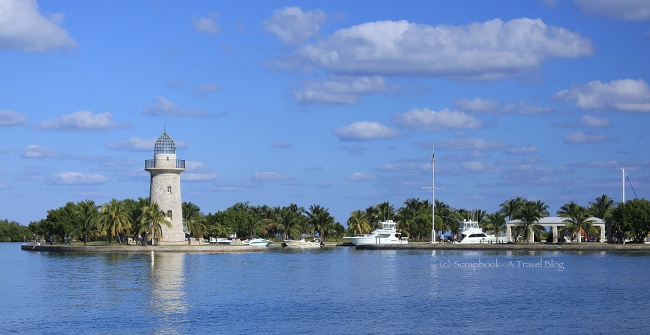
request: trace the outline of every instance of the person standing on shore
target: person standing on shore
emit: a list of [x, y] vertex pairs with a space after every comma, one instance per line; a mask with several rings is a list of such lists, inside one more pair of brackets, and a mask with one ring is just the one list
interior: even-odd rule
[[50, 245], [53, 245], [53, 237], [51, 236], [48, 241], [49, 241]]
[[34, 234], [33, 239], [33, 247], [34, 249], [37, 243], [37, 238], [36, 234]]

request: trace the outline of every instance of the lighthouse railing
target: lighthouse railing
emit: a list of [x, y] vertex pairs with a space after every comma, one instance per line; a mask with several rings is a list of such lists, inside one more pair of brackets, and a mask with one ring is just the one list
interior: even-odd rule
[[[145, 160], [145, 169], [164, 168], [169, 168], [169, 166], [156, 166], [155, 161], [155, 159], [147, 159], [149, 160]], [[181, 160], [177, 159], [176, 161], [175, 168], [180, 169], [185, 169], [185, 160]]]

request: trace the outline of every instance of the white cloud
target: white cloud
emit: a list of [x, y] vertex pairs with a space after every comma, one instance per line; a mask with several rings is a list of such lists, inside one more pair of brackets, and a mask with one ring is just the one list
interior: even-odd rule
[[205, 84], [202, 84], [195, 87], [194, 92], [195, 96], [203, 97], [208, 96], [210, 92], [211, 93], [219, 91], [222, 87], [220, 84], [214, 83], [209, 83]]
[[255, 172], [253, 175], [252, 179], [255, 181], [261, 182], [270, 181], [280, 181], [292, 179], [290, 177], [274, 172]]
[[271, 145], [271, 147], [278, 148], [289, 148], [294, 147], [294, 145], [290, 143], [279, 141], [275, 142], [274, 141]]
[[510, 154], [515, 154], [519, 155], [520, 154], [530, 154], [538, 152], [538, 149], [536, 145], [523, 145], [522, 147], [518, 148], [511, 148], [509, 151]]
[[363, 173], [359, 172], [355, 172], [345, 178], [345, 180], [350, 181], [356, 182], [359, 181], [371, 181], [376, 180], [378, 179], [376, 175], [372, 174]]
[[207, 113], [197, 110], [189, 110], [183, 109], [175, 104], [160, 96], [157, 96], [152, 106], [144, 109], [143, 114], [150, 115], [177, 116], [206, 116]]
[[394, 89], [391, 85], [387, 84], [381, 76], [366, 76], [360, 77], [338, 76], [317, 82], [307, 82], [302, 84], [302, 90], [292, 92], [293, 96], [297, 103], [304, 105], [311, 104], [354, 104], [359, 102], [362, 95], [381, 93]]
[[186, 170], [182, 175], [182, 179], [189, 182], [196, 181], [205, 181], [216, 180], [219, 174], [207, 166], [199, 162], [190, 161], [186, 161], [185, 166]]
[[297, 7], [288, 7], [281, 10], [274, 11], [272, 19], [263, 20], [263, 28], [277, 37], [284, 43], [289, 44], [296, 44], [304, 42], [319, 35], [320, 31], [320, 25], [326, 22], [327, 16], [323, 11], [318, 10], [303, 12], [301, 8]]
[[587, 134], [580, 132], [574, 132], [564, 136], [564, 142], [568, 144], [596, 143], [601, 142], [610, 141], [612, 139], [602, 134]]
[[538, 114], [551, 112], [555, 111], [549, 107], [528, 106], [523, 102], [519, 102], [516, 104], [506, 104], [502, 106], [498, 101], [490, 98], [485, 99], [481, 98], [476, 98], [472, 100], [466, 99], [461, 99], [454, 101], [454, 106], [457, 108], [466, 112], [477, 114], [507, 114], [511, 113], [522, 114]]
[[89, 111], [79, 111], [47, 121], [44, 120], [39, 123], [38, 128], [45, 130], [51, 129], [74, 130], [90, 131], [97, 130], [106, 130], [114, 127], [117, 125], [113, 122], [111, 113], [107, 112], [103, 113], [95, 114]]
[[[506, 143], [501, 141], [486, 141], [481, 139], [475, 138], [461, 138], [457, 139], [452, 139], [441, 141], [434, 141], [433, 143], [433, 147], [438, 148], [452, 150], [497, 150], [506, 149], [510, 146]], [[422, 144], [419, 146], [427, 147], [431, 147], [432, 145], [429, 144]]]
[[462, 169], [468, 172], [475, 173], [498, 173], [502, 171], [492, 163], [480, 161], [470, 161], [468, 162], [463, 162], [461, 165]]
[[588, 115], [585, 115], [580, 118], [579, 124], [582, 125], [580, 126], [599, 128], [603, 128], [610, 127], [611, 123], [609, 119], [605, 118], [599, 118]]
[[46, 158], [59, 157], [60, 155], [54, 150], [49, 148], [45, 148], [38, 145], [29, 145], [22, 149], [19, 155], [24, 158]]
[[0, 110], [0, 126], [8, 126], [21, 125], [25, 123], [27, 119], [23, 114], [14, 111], [8, 110]]
[[399, 163], [397, 164], [387, 163], [377, 167], [377, 170], [384, 171], [398, 172], [402, 172], [417, 173], [425, 171], [431, 171], [431, 163], [423, 164], [418, 165], [414, 163]]
[[590, 40], [560, 27], [548, 26], [540, 19], [519, 18], [504, 22], [499, 19], [462, 26], [441, 25], [436, 27], [403, 21], [382, 21], [370, 22], [339, 30], [316, 43], [303, 46], [287, 57], [275, 60], [275, 65], [288, 69], [301, 68], [319, 68], [339, 74], [358, 75], [402, 75], [447, 77], [458, 80], [495, 80], [537, 70], [545, 59], [552, 57], [563, 58], [574, 58], [593, 54], [593, 48]]
[[360, 122], [356, 122], [349, 125], [336, 128], [332, 131], [334, 135], [338, 136], [340, 141], [354, 141], [376, 139], [382, 139], [395, 138], [401, 136], [399, 130], [393, 129], [380, 124], [377, 122], [369, 122], [364, 121]]
[[424, 109], [414, 109], [402, 114], [398, 113], [391, 116], [391, 122], [396, 126], [402, 128], [414, 130], [432, 130], [455, 129], [473, 129], [482, 127], [482, 121], [476, 119], [464, 113], [459, 111], [444, 109], [437, 112], [426, 108]]
[[107, 148], [112, 150], [135, 151], [151, 151], [154, 149], [156, 138], [150, 139], [143, 139], [139, 137], [131, 137], [129, 140], [104, 144]]
[[221, 30], [219, 25], [216, 23], [216, 19], [219, 17], [218, 13], [209, 13], [208, 17], [192, 17], [192, 23], [195, 29], [199, 32], [207, 34], [215, 35], [219, 34]]
[[105, 183], [108, 179], [104, 176], [99, 174], [85, 174], [78, 172], [66, 172], [54, 175], [53, 183], [61, 185], [88, 185], [101, 184]]
[[0, 49], [18, 50], [32, 52], [45, 52], [67, 47], [72, 48], [77, 46], [75, 40], [70, 37], [67, 32], [58, 25], [64, 17], [63, 13], [53, 14], [49, 20], [41, 15], [38, 11], [38, 6], [35, 0], [4, 0], [0, 2]]
[[574, 1], [582, 11], [616, 19], [621, 19], [635, 21], [644, 21], [650, 19], [650, 2], [646, 0], [574, 0]]
[[623, 79], [619, 80], [614, 80], [608, 83], [603, 83], [599, 81], [593, 81], [583, 85], [575, 85], [570, 89], [559, 92], [554, 96], [559, 100], [576, 102], [576, 107], [582, 109], [611, 110], [626, 112], [650, 112], [650, 88], [644, 80]]

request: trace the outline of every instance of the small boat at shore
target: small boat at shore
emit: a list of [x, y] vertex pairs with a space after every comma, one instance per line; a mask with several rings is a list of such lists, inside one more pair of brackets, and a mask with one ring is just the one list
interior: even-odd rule
[[390, 219], [379, 223], [380, 227], [369, 234], [343, 237], [345, 239], [349, 239], [352, 244], [357, 245], [384, 244], [408, 244], [408, 237], [403, 235], [396, 230], [396, 223]]
[[459, 243], [463, 244], [478, 243], [507, 243], [507, 237], [503, 236], [495, 237], [495, 236], [486, 234], [479, 226], [477, 221], [469, 220], [471, 221], [465, 220], [459, 223], [461, 223], [460, 227], [458, 231], [459, 235]]
[[247, 244], [251, 246], [254, 246], [265, 247], [272, 243], [270, 240], [259, 238], [252, 238], [254, 239], [250, 239]]
[[299, 240], [284, 240], [282, 244], [282, 246], [287, 247], [294, 247], [305, 248], [320, 247], [322, 243], [318, 240], [311, 241], [307, 241], [303, 238]]

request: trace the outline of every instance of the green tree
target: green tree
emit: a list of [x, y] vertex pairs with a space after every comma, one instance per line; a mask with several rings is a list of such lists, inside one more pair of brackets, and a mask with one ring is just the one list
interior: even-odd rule
[[608, 243], [612, 243], [612, 231], [609, 216], [616, 202], [608, 196], [604, 194], [601, 196], [596, 198], [594, 202], [590, 202], [589, 205], [590, 205], [589, 209], [592, 216], [605, 220], [605, 226]]
[[29, 239], [33, 236], [33, 234], [28, 227], [20, 225], [18, 222], [14, 221], [9, 222], [6, 218], [5, 220], [0, 220], [0, 241], [7, 242], [27, 241]]
[[538, 203], [530, 201], [524, 199], [518, 210], [514, 213], [512, 218], [519, 221], [514, 228], [517, 235], [522, 235], [527, 242], [534, 241], [535, 232], [536, 234], [541, 235], [544, 229], [539, 223], [539, 221], [544, 215]]
[[154, 203], [150, 205], [143, 208], [143, 214], [141, 217], [142, 227], [139, 233], [147, 232], [151, 237], [154, 244], [158, 245], [159, 238], [162, 237], [162, 224], [169, 228], [173, 225], [166, 219], [166, 215], [159, 207], [157, 203]]
[[205, 226], [203, 223], [203, 218], [204, 216], [201, 212], [199, 206], [196, 205], [190, 202], [183, 202], [182, 205], [183, 221], [192, 237], [203, 238], [203, 234], [205, 230]]
[[128, 234], [132, 226], [131, 218], [127, 209], [123, 203], [113, 198], [110, 202], [101, 206], [101, 211], [99, 219], [99, 223], [100, 229], [108, 234], [110, 244], [112, 238], [115, 237], [120, 245], [122, 242], [119, 234], [123, 233]]
[[514, 216], [521, 208], [524, 205], [525, 201], [520, 197], [516, 197], [518, 198], [512, 198], [499, 205], [500, 209], [499, 211], [507, 217], [510, 221], [514, 220]]
[[612, 225], [613, 232], [623, 241], [627, 236], [632, 239], [634, 243], [643, 243], [650, 233], [650, 201], [643, 199], [635, 199], [623, 203], [619, 203], [617, 207], [613, 209], [610, 218]]
[[359, 235], [369, 233], [371, 228], [365, 215], [365, 212], [358, 210], [354, 210], [356, 211], [351, 212], [350, 217], [347, 222], [350, 234], [355, 235]]
[[500, 232], [504, 231], [506, 226], [506, 215], [498, 211], [488, 215], [485, 221], [484, 228], [488, 230], [493, 232], [495, 236], [497, 241], [500, 235]]
[[328, 209], [316, 204], [309, 206], [309, 210], [307, 213], [308, 219], [308, 223], [312, 226], [313, 230], [318, 232], [320, 237], [321, 241], [325, 241], [327, 235], [332, 233], [335, 231], [334, 226], [335, 221], [329, 212]]
[[93, 200], [88, 200], [79, 203], [77, 211], [75, 213], [75, 219], [74, 230], [73, 232], [80, 236], [84, 243], [84, 246], [87, 245], [88, 237], [97, 234], [101, 231], [98, 228], [98, 215], [99, 217], [98, 209]]
[[581, 234], [583, 231], [587, 234], [592, 234], [594, 230], [593, 224], [593, 220], [589, 219], [591, 216], [588, 209], [579, 205], [572, 201], [569, 203], [565, 204], [557, 211], [557, 215], [564, 218], [563, 222], [567, 223], [565, 227], [565, 232], [573, 235], [577, 239], [577, 243], [581, 243]]

